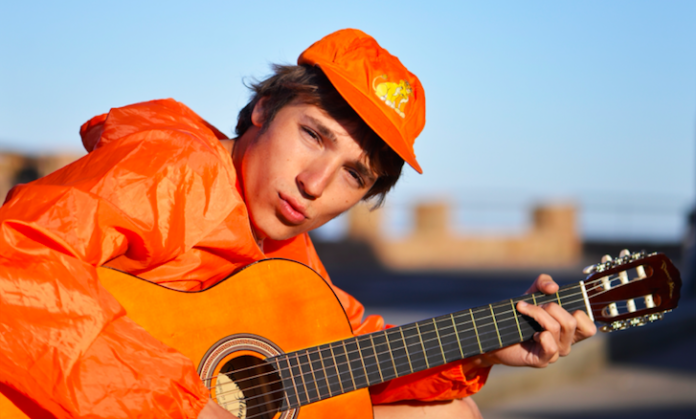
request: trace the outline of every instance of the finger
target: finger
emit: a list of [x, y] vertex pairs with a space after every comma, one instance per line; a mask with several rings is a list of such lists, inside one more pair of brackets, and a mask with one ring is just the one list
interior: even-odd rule
[[544, 308], [558, 323], [560, 327], [558, 338], [559, 356], [567, 356], [571, 351], [571, 346], [574, 342], [576, 337], [577, 319], [571, 314], [560, 306], [554, 303], [544, 305]]
[[594, 323], [585, 312], [579, 310], [575, 312], [574, 311], [573, 316], [576, 320], [577, 325], [574, 338], [573, 343], [576, 343], [583, 340], [595, 335], [597, 331], [597, 327]]
[[519, 312], [532, 318], [545, 330], [551, 333], [553, 337], [558, 340], [560, 337], [560, 324], [542, 307], [536, 306], [523, 301], [519, 301], [516, 307]]
[[546, 294], [551, 294], [557, 292], [559, 287], [555, 282], [550, 275], [545, 274], [541, 274], [527, 291], [527, 293], [531, 293], [535, 292], [540, 291]]
[[556, 362], [559, 358], [559, 348], [557, 344], [557, 341], [551, 333], [547, 331], [535, 334], [535, 341], [537, 341], [539, 346], [537, 365], [539, 367], [545, 367], [549, 364]]

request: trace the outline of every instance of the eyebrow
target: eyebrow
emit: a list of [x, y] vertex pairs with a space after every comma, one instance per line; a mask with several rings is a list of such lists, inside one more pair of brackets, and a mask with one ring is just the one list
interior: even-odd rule
[[357, 162], [354, 162], [356, 170], [363, 176], [369, 180], [374, 182], [378, 178], [373, 171], [366, 166], [366, 165], [359, 161], [355, 161]]

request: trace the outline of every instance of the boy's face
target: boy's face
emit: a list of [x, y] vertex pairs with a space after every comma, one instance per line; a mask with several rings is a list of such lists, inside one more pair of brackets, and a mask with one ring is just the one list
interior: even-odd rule
[[319, 227], [359, 202], [376, 181], [377, 176], [371, 169], [362, 149], [353, 136], [350, 127], [332, 118], [317, 106], [294, 102], [281, 109], [266, 129], [262, 131], [263, 117], [262, 106], [257, 105], [252, 115], [253, 126], [242, 138], [241, 151], [235, 154], [235, 165], [241, 177], [247, 206], [256, 238], [280, 240], [287, 239]]

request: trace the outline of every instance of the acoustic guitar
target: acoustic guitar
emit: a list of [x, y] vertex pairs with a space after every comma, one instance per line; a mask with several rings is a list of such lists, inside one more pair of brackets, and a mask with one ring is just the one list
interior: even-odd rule
[[[599, 330], [612, 331], [645, 324], [662, 318], [664, 313], [676, 307], [680, 296], [681, 279], [678, 271], [664, 254], [626, 253], [622, 257], [589, 267], [585, 281], [561, 287], [554, 295], [534, 293], [361, 336], [354, 336], [345, 313], [333, 291], [317, 273], [296, 262], [279, 259], [262, 260], [247, 267], [208, 289], [196, 292], [176, 291], [108, 268], [99, 268], [100, 281], [126, 309], [129, 316], [157, 338], [192, 359], [214, 400], [241, 419], [340, 418], [373, 418], [368, 387], [402, 376], [528, 340], [541, 328], [534, 320], [517, 312], [514, 305], [521, 300], [538, 305], [555, 302], [570, 312], [581, 310], [603, 325]], [[0, 395], [0, 412], [3, 419], [37, 417], [15, 397], [16, 406]]]

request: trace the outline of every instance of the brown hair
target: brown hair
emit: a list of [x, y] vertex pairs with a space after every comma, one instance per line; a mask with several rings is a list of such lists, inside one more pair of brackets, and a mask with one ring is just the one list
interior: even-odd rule
[[376, 196], [375, 208], [383, 204], [387, 192], [396, 184], [400, 176], [404, 162], [359, 116], [341, 96], [318, 67], [308, 66], [273, 65], [274, 75], [264, 80], [248, 86], [253, 92], [252, 100], [239, 112], [236, 130], [237, 137], [243, 135], [252, 124], [251, 115], [254, 108], [261, 98], [265, 98], [264, 107], [265, 117], [263, 130], [267, 127], [282, 108], [295, 100], [318, 106], [336, 120], [349, 123], [347, 125], [354, 127], [352, 133], [367, 156], [371, 167], [379, 176], [375, 183], [362, 199], [367, 200]]

